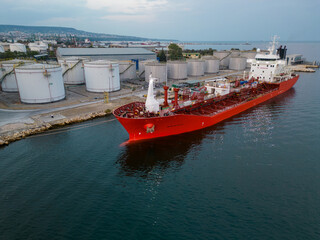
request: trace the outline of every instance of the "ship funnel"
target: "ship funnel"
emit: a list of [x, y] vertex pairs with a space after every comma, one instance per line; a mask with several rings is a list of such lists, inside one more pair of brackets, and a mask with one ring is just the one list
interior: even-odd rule
[[154, 94], [154, 86], [153, 86], [155, 78], [152, 78], [152, 77], [151, 73], [149, 77], [149, 82], [148, 93], [145, 106], [146, 106], [146, 111], [151, 112], [157, 113], [159, 110], [159, 104], [157, 100], [155, 99]]

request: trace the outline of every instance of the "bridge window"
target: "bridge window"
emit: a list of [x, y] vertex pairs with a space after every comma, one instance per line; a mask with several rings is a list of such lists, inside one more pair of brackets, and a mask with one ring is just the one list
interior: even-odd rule
[[278, 59], [274, 59], [260, 58], [256, 58], [257, 61], [274, 61]]

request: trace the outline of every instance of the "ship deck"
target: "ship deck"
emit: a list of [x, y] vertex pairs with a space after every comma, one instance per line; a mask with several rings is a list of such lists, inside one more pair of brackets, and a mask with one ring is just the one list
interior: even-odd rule
[[233, 91], [226, 95], [211, 98], [207, 99], [203, 96], [199, 95], [197, 99], [193, 99], [192, 104], [185, 106], [183, 104], [191, 100], [191, 97], [185, 98], [185, 96], [183, 101], [179, 101], [179, 105], [177, 107], [172, 105], [166, 108], [161, 109], [158, 114], [150, 113], [145, 110], [145, 104], [142, 102], [136, 102], [125, 105], [119, 108], [114, 111], [114, 115], [118, 117], [127, 118], [148, 118], [163, 117], [178, 114], [194, 115], [207, 116], [212, 116], [219, 113], [243, 103], [254, 99], [262, 96], [278, 89], [280, 84], [263, 83], [259, 83], [256, 87], [240, 88], [233, 89]]
[[223, 96], [205, 100], [197, 102], [196, 103], [186, 107], [176, 109], [172, 112], [179, 114], [188, 114], [206, 116], [212, 116], [216, 114], [226, 110], [234, 107], [245, 102], [249, 101], [262, 96], [278, 89], [280, 85], [276, 84], [272, 84], [262, 83], [258, 84], [256, 88], [252, 88], [234, 89], [240, 91], [234, 91], [228, 94]]

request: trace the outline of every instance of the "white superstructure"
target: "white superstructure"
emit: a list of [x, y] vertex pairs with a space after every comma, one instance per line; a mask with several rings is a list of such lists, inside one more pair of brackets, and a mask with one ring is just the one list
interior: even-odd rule
[[286, 64], [286, 61], [283, 59], [281, 59], [279, 53], [276, 53], [276, 35], [273, 40], [273, 44], [272, 45], [269, 49], [269, 54], [263, 54], [259, 53], [256, 55], [254, 60], [252, 60], [250, 74], [249, 73], [249, 78], [254, 78], [258, 79], [262, 81], [270, 82], [274, 82], [274, 77], [282, 73], [284, 73]]
[[33, 64], [15, 68], [15, 71], [21, 102], [28, 103], [47, 103], [57, 101], [65, 98], [65, 91], [62, 76], [62, 70], [59, 65], [39, 64]]
[[86, 87], [87, 91], [94, 92], [111, 92], [115, 91], [120, 90], [120, 84], [119, 65], [118, 63], [104, 60], [99, 60], [95, 61], [89, 62], [84, 63], [85, 77]]
[[216, 96], [221, 96], [229, 94], [231, 91], [231, 85], [229, 81], [225, 78], [219, 78], [215, 79], [206, 81], [205, 86], [209, 94], [213, 94]]

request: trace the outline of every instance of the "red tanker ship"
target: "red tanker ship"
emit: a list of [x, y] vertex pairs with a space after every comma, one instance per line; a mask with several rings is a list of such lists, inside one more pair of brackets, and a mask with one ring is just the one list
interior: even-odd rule
[[281, 94], [292, 88], [300, 76], [293, 73], [286, 72], [285, 67], [286, 63], [284, 59], [286, 49], [279, 48], [277, 54], [273, 54], [275, 42], [267, 55], [258, 53], [251, 64], [250, 74], [247, 80], [231, 82], [225, 81], [214, 81], [210, 82], [205, 86], [193, 93], [188, 89], [184, 89], [180, 101], [178, 95], [180, 89], [174, 88], [175, 96], [174, 100], [169, 105], [167, 97], [168, 86], [164, 86], [165, 95], [163, 104], [161, 106], [155, 99], [153, 93], [153, 83], [154, 79], [150, 77], [148, 95], [146, 103], [140, 102], [135, 102], [119, 107], [112, 112], [129, 134], [129, 141], [156, 138], [185, 133], [208, 127], [231, 117]]

